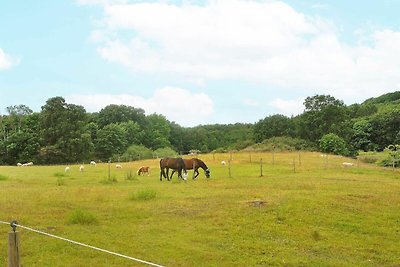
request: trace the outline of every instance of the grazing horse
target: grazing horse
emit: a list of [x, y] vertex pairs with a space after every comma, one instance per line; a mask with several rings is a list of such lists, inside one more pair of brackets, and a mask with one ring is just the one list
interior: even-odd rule
[[141, 166], [143, 167], [140, 167], [137, 173], [139, 175], [144, 174], [142, 175], [147, 174], [149, 177], [150, 173], [150, 167], [146, 166]]
[[[169, 169], [172, 169], [178, 171], [178, 178], [182, 178], [182, 179], [186, 180], [187, 170], [184, 162], [182, 158], [162, 158], [160, 161], [160, 181], [162, 181], [162, 177], [166, 178], [169, 182], [170, 179], [168, 175]], [[184, 177], [182, 177], [182, 170], [184, 170]], [[165, 169], [167, 170], [165, 173]]]
[[[203, 169], [205, 174], [206, 178], [209, 178], [210, 176], [210, 170], [205, 163], [201, 160], [197, 158], [193, 158], [189, 159], [183, 159], [184, 163], [185, 163], [186, 169], [190, 170], [192, 169], [194, 170], [193, 174], [192, 179], [195, 179], [199, 174], [199, 173], [198, 169], [201, 168]], [[175, 171], [174, 169], [171, 174], [170, 178], [172, 178], [173, 175]], [[167, 172], [168, 174], [168, 171]]]

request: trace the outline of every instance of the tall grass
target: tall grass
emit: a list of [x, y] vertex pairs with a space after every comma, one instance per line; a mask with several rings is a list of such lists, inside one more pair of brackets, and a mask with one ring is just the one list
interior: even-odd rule
[[97, 224], [98, 221], [97, 220], [96, 216], [92, 213], [85, 209], [79, 208], [77, 208], [70, 213], [67, 222], [70, 224], [79, 224], [84, 225]]
[[144, 201], [149, 200], [156, 198], [157, 192], [155, 190], [151, 189], [145, 189], [131, 195], [129, 199], [132, 200], [140, 200]]

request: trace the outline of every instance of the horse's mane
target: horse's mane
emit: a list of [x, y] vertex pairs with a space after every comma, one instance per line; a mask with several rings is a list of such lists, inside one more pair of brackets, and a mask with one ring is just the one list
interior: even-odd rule
[[202, 168], [204, 169], [208, 169], [207, 164], [206, 166], [205, 162], [198, 158], [194, 158], [195, 162], [196, 160], [196, 165], [197, 165]]

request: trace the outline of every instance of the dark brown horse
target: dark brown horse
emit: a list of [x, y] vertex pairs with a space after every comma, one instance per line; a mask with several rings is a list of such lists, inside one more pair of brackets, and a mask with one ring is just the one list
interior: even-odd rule
[[[197, 158], [192, 158], [190, 159], [183, 159], [184, 162], [187, 170], [191, 170], [192, 169], [194, 170], [193, 174], [192, 179], [195, 179], [199, 174], [198, 168], [203, 168], [206, 178], [209, 178], [210, 176], [210, 170], [205, 163], [201, 160]], [[171, 174], [170, 178], [172, 178], [173, 175], [175, 171], [174, 169]], [[167, 173], [168, 175], [168, 170]]]
[[[166, 178], [169, 182], [170, 179], [168, 175], [169, 169], [173, 169], [174, 171], [178, 171], [178, 178], [182, 178], [182, 179], [186, 180], [187, 172], [187, 170], [184, 162], [182, 158], [162, 158], [160, 161], [160, 181], [162, 181], [162, 177]], [[182, 170], [184, 170], [184, 177], [182, 177]], [[166, 173], [165, 171], [166, 168]]]

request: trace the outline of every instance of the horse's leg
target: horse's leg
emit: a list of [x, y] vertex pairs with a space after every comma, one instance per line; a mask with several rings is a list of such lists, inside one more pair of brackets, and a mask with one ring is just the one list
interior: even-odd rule
[[183, 181], [182, 173], [182, 169], [178, 169], [178, 181], [180, 177]]
[[170, 179], [172, 179], [173, 175], [175, 172], [175, 170], [173, 168], [171, 174]]

